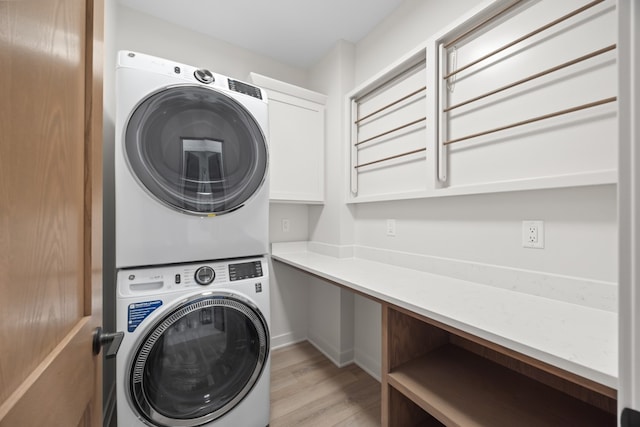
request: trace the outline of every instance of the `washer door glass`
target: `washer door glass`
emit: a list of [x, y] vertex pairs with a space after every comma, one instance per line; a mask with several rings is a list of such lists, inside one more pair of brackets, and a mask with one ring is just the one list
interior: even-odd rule
[[138, 347], [130, 368], [130, 397], [135, 407], [145, 419], [158, 426], [196, 426], [219, 418], [238, 404], [249, 392], [261, 376], [269, 350], [267, 325], [259, 310], [249, 302], [226, 294], [199, 295], [187, 301], [161, 319], [148, 333]]
[[196, 214], [226, 213], [240, 207], [262, 186], [267, 170], [267, 148], [265, 138], [254, 118], [244, 107], [232, 98], [212, 89], [199, 86], [174, 86], [155, 93], [143, 100], [133, 113], [127, 124], [125, 134], [125, 152], [131, 169], [143, 186], [157, 199], [175, 209]]

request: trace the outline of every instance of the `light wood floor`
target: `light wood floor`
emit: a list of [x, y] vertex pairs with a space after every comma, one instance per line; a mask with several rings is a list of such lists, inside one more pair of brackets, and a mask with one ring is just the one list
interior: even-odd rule
[[380, 426], [380, 383], [354, 364], [339, 369], [307, 341], [273, 351], [271, 362], [271, 418], [270, 427], [312, 427], [355, 426], [359, 427]]

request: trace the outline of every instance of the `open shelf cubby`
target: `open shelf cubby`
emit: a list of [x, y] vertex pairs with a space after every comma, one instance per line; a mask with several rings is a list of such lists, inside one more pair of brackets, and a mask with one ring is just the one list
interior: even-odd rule
[[389, 304], [383, 304], [383, 340], [382, 425], [398, 427], [411, 426], [446, 426], [497, 427], [506, 426], [535, 427], [556, 426], [607, 427], [616, 425], [616, 407], [615, 390], [474, 336]]

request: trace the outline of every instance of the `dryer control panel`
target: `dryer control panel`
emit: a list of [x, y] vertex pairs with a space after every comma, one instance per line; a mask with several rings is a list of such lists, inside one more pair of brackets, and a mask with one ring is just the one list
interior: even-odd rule
[[229, 89], [241, 93], [260, 99], [263, 99], [260, 89], [254, 86], [236, 80], [228, 79]]
[[250, 262], [245, 262], [241, 263], [229, 264], [229, 278], [231, 281], [240, 280], [251, 278], [260, 277], [263, 275], [261, 261], [252, 261]]
[[117, 59], [117, 68], [128, 68], [142, 70], [148, 73], [156, 73], [161, 75], [174, 77], [185, 82], [197, 82], [220, 90], [231, 91], [243, 94], [267, 102], [267, 93], [261, 89], [253, 85], [216, 73], [204, 68], [199, 68], [169, 60], [131, 51], [119, 51]]

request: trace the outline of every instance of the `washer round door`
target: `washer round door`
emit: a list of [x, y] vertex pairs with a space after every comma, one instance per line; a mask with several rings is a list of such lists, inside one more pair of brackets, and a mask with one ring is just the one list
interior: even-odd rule
[[269, 353], [269, 331], [266, 323], [258, 308], [248, 301], [232, 294], [209, 293], [195, 296], [184, 301], [155, 323], [140, 342], [133, 356], [129, 371], [129, 396], [133, 406], [150, 424], [158, 426], [198, 426], [217, 419], [235, 407], [251, 390], [262, 374]]
[[267, 146], [264, 134], [251, 113], [236, 100], [214, 89], [198, 86], [172, 86], [156, 92], [144, 99], [134, 110], [126, 125], [124, 139], [124, 150], [130, 169], [144, 188], [155, 198], [166, 205], [177, 210], [198, 215], [227, 213], [241, 207], [263, 184], [267, 171]]

